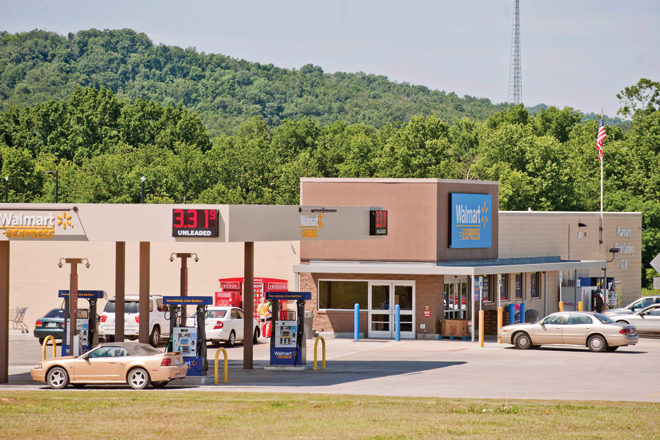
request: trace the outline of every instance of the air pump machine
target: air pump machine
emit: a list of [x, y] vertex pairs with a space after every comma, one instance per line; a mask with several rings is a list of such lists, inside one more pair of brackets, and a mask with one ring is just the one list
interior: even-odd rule
[[[180, 351], [188, 368], [187, 376], [206, 376], [208, 369], [207, 350], [205, 328], [206, 314], [206, 307], [212, 304], [212, 297], [176, 296], [170, 297], [163, 297], [163, 303], [168, 306], [169, 311], [170, 331], [170, 337], [167, 347], [167, 352]], [[191, 327], [180, 325], [185, 323], [185, 315], [182, 323], [180, 319], [185, 305], [196, 305], [195, 317], [196, 327]]]
[[[311, 300], [311, 292], [266, 292], [266, 299], [272, 301], [272, 309], [273, 331], [271, 334], [270, 349], [270, 365], [283, 366], [292, 366], [305, 367], [306, 363], [306, 343], [304, 333], [304, 322], [305, 300]], [[296, 310], [292, 312], [280, 313], [279, 306], [279, 300], [295, 301]]]

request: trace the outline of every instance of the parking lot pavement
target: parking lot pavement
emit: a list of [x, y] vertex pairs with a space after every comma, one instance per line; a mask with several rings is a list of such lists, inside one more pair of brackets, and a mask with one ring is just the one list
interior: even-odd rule
[[[409, 341], [326, 339], [327, 369], [317, 371], [272, 371], [261, 368], [269, 363], [269, 344], [265, 339], [254, 348], [254, 370], [242, 369], [242, 345], [227, 349], [229, 360], [229, 383], [215, 386], [184, 387], [171, 384], [167, 389], [181, 389], [214, 391], [285, 392], [464, 398], [591, 400], [637, 401], [660, 402], [660, 388], [655, 371], [660, 361], [660, 339], [641, 339], [637, 346], [619, 348], [615, 353], [592, 353], [584, 348], [561, 346], [522, 351], [505, 344], [487, 342], [482, 349], [477, 343], [462, 341], [443, 341], [413, 340]], [[36, 341], [11, 341], [10, 346], [10, 384], [0, 386], [0, 391], [12, 389], [45, 389], [44, 385], [31, 382], [28, 370], [41, 359], [41, 349]], [[313, 339], [308, 342], [307, 363], [313, 363]], [[213, 361], [216, 349], [209, 349], [209, 374], [213, 376]], [[319, 343], [319, 370], [322, 347]]]

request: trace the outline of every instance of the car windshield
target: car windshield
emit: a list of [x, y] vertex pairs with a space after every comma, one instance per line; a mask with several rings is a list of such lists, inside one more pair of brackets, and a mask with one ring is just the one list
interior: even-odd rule
[[226, 310], [209, 310], [208, 313], [208, 318], [224, 318], [227, 312]]
[[[135, 314], [139, 313], [139, 301], [125, 301], [125, 313]], [[115, 301], [110, 300], [106, 305], [103, 312], [110, 313], [115, 313]]]
[[594, 313], [594, 316], [604, 324], [615, 324], [615, 321], [605, 315], [597, 313]]
[[44, 316], [44, 318], [64, 318], [64, 310], [60, 309], [53, 309]]

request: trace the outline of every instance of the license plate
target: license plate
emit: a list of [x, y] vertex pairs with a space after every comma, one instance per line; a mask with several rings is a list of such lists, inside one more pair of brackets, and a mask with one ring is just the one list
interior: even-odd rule
[[46, 327], [58, 327], [58, 323], [54, 322], [48, 322], [46, 325]]

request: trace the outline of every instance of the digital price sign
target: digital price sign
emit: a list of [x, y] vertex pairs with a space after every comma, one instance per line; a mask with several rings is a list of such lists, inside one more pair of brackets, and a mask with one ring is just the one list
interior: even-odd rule
[[370, 210], [370, 236], [386, 236], [388, 231], [388, 211], [384, 210]]
[[219, 214], [218, 210], [212, 209], [174, 209], [173, 213], [172, 236], [176, 238], [182, 238], [186, 237], [193, 238], [197, 237], [204, 238], [213, 238], [218, 237]]

